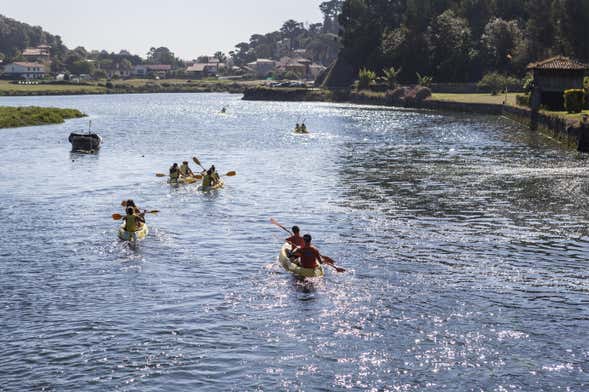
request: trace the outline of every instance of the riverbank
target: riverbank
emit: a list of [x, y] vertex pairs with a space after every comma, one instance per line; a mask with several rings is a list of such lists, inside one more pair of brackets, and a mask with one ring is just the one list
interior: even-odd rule
[[151, 93], [199, 93], [216, 92], [243, 93], [245, 89], [259, 84], [261, 81], [239, 81], [212, 79], [202, 80], [170, 79], [156, 80], [152, 79], [130, 79], [126, 80], [102, 80], [79, 83], [61, 82], [51, 82], [35, 84], [16, 84], [9, 81], [0, 80], [0, 96], [32, 96], [55, 95], [84, 95], [107, 94], [128, 94]]
[[[532, 113], [529, 108], [517, 105], [517, 93], [495, 95], [478, 93], [474, 94], [458, 93], [435, 93], [429, 98], [422, 100], [414, 100], [394, 99], [383, 92], [368, 91], [332, 90], [293, 88], [271, 88], [258, 86], [244, 90], [244, 100], [263, 101], [307, 101], [346, 102], [358, 104], [450, 111], [485, 114], [504, 116], [527, 126], [531, 126]], [[563, 112], [541, 111], [537, 118], [537, 128], [540, 132], [569, 146], [576, 148], [581, 151], [589, 152], [589, 124], [583, 122], [583, 116], [589, 114], [588, 110], [579, 114], [570, 114]]]
[[68, 119], [85, 117], [86, 115], [80, 111], [75, 109], [48, 108], [38, 107], [0, 107], [0, 128], [12, 128], [28, 126], [55, 124], [59, 124], [64, 122]]

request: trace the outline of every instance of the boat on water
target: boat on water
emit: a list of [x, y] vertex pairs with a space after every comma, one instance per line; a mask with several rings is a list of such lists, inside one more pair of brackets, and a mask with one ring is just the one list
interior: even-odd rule
[[72, 152], [87, 153], [91, 154], [96, 152], [100, 149], [102, 142], [102, 137], [95, 133], [84, 133], [86, 134], [76, 133], [73, 132], [69, 135], [68, 140], [72, 145]]
[[119, 228], [118, 232], [118, 236], [121, 240], [126, 241], [132, 242], [144, 240], [147, 236], [149, 232], [148, 226], [145, 222], [139, 230], [133, 233], [125, 230], [125, 224], [123, 223]]
[[304, 268], [289, 259], [287, 252], [291, 250], [292, 246], [288, 243], [285, 243], [282, 247], [280, 251], [278, 260], [284, 269], [289, 272], [296, 276], [300, 277], [309, 278], [316, 278], [324, 276], [324, 270], [322, 265], [320, 264], [315, 268]]

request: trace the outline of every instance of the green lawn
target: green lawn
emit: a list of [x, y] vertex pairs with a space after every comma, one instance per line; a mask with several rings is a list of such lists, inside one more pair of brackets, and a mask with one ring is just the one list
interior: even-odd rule
[[[503, 104], [504, 100], [506, 99], [506, 95], [504, 94], [494, 96], [490, 94], [486, 93], [462, 94], [438, 93], [434, 93], [431, 98], [431, 99], [435, 100], [457, 102], [464, 103], [499, 104]], [[507, 104], [512, 106], [516, 106], [516, 96], [520, 94], [517, 93], [507, 93]]]

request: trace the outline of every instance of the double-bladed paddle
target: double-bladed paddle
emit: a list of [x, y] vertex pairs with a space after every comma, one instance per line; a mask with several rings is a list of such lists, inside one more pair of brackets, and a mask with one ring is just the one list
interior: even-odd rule
[[[112, 219], [115, 220], [121, 220], [124, 216], [120, 214], [116, 213], [112, 215]], [[143, 214], [156, 214], [160, 212], [159, 210], [154, 210], [150, 211], [144, 211]]]

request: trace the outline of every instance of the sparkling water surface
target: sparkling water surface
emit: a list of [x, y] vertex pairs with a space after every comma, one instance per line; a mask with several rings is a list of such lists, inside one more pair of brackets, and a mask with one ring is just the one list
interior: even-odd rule
[[[88, 119], [71, 120], [61, 125], [0, 130], [0, 391], [208, 391], [227, 390], [522, 391], [584, 391], [589, 389], [589, 290], [588, 253], [589, 160], [503, 118], [322, 103], [245, 102], [230, 94], [148, 94], [138, 95], [0, 98], [0, 105], [33, 105], [77, 108], [90, 115], [93, 130], [104, 136], [103, 148], [95, 157], [69, 153], [68, 133], [87, 129]], [[343, 275], [329, 269], [324, 280], [302, 283], [283, 271], [275, 260], [285, 234], [268, 222], [271, 216], [288, 226], [297, 224], [313, 235], [316, 245], [348, 271]], [[193, 187], [172, 188], [154, 174], [195, 155], [207, 166], [214, 163], [220, 172], [237, 171], [220, 193], [201, 194]], [[135, 250], [117, 239], [112, 213], [122, 213], [121, 200], [133, 197], [140, 206], [162, 212], [147, 219], [152, 233]], [[293, 124], [305, 120], [312, 134], [293, 135]], [[229, 114], [218, 113], [226, 105]]]

